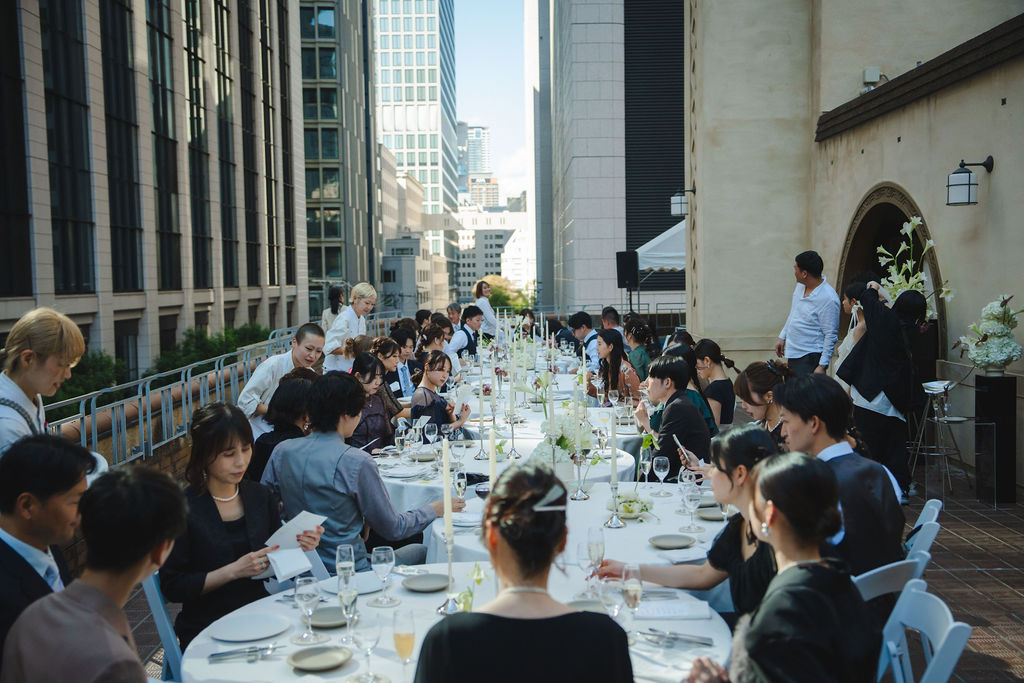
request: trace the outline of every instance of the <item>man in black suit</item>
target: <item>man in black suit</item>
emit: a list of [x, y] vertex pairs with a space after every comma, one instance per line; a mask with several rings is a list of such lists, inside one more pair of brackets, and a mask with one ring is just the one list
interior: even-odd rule
[[773, 398], [780, 408], [783, 435], [790, 450], [806, 453], [826, 462], [836, 475], [838, 481], [843, 528], [831, 541], [837, 555], [846, 562], [854, 575], [903, 559], [902, 536], [905, 520], [900, 504], [900, 488], [892, 474], [883, 466], [856, 453], [847, 440], [847, 431], [850, 424], [851, 400], [836, 380], [824, 375], [812, 374], [791, 379], [775, 388]]
[[0, 650], [13, 623], [29, 604], [55, 591], [62, 590], [71, 579], [57, 546], [70, 543], [79, 522], [78, 503], [86, 488], [86, 475], [95, 469], [95, 460], [88, 450], [54, 436], [34, 435], [17, 441], [0, 460], [0, 594]]
[[[690, 379], [688, 363], [681, 358], [673, 356], [663, 356], [654, 360], [649, 367], [649, 376], [646, 382], [649, 398], [652, 404], [665, 403], [657, 436], [657, 449], [653, 457], [666, 456], [670, 465], [668, 478], [677, 476], [685, 456], [680, 454], [676, 441], [697, 458], [710, 462], [710, 436], [708, 427], [699, 410], [685, 394], [686, 387]], [[651, 431], [646, 410], [640, 407], [636, 414], [642, 430]], [[691, 468], [695, 467], [697, 463], [692, 463]]]
[[400, 359], [396, 370], [389, 372], [385, 374], [385, 381], [391, 388], [396, 397], [411, 397], [415, 387], [411, 380], [412, 375], [423, 366], [413, 357], [415, 345], [415, 334], [403, 328], [394, 328], [391, 333], [391, 338], [399, 345], [400, 353]]

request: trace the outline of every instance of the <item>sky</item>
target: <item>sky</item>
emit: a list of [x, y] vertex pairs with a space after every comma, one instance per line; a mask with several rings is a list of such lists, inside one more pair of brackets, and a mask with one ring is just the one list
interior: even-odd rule
[[527, 169], [531, 160], [525, 147], [525, 120], [523, 57], [523, 0], [455, 0], [455, 21], [457, 112], [458, 119], [472, 125], [490, 126], [492, 173], [498, 178], [502, 201], [508, 196], [515, 196], [527, 188]]

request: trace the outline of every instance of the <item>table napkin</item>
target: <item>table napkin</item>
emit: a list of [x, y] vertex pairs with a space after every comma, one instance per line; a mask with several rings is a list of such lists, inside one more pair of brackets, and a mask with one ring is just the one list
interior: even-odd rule
[[673, 550], [658, 551], [657, 555], [662, 558], [673, 564], [681, 564], [703, 559], [707, 557], [707, 550], [699, 547], [695, 545], [689, 548]]
[[381, 470], [382, 477], [399, 478], [414, 478], [420, 476], [424, 476], [430, 474], [430, 467], [420, 464], [412, 465], [402, 464], [397, 466]]
[[706, 602], [694, 599], [642, 601], [635, 617], [640, 620], [647, 619], [709, 619], [711, 615], [710, 605]]

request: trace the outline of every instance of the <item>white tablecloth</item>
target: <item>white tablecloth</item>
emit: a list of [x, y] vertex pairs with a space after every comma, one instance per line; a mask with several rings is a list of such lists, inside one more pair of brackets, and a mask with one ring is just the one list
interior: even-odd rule
[[[352, 674], [365, 672], [365, 659], [360, 652], [339, 669], [313, 674], [294, 671], [286, 662], [287, 656], [300, 648], [289, 643], [288, 638], [301, 629], [301, 615], [297, 609], [271, 596], [241, 608], [233, 614], [248, 614], [257, 620], [261, 614], [283, 615], [294, 622], [290, 630], [273, 638], [249, 643], [227, 643], [211, 640], [206, 629], [196, 637], [183, 656], [183, 678], [186, 683], [224, 683], [230, 681], [253, 683], [300, 680], [307, 681], [342, 681]], [[727, 659], [731, 641], [731, 633], [722, 618], [712, 611], [708, 619], [636, 620], [636, 628], [652, 627], [713, 638], [713, 647], [681, 645], [668, 649], [661, 649], [642, 640], [631, 649], [634, 671], [639, 680], [680, 681], [685, 677], [693, 659], [700, 656], [709, 656], [722, 663]], [[444, 593], [420, 594], [409, 592], [401, 586], [401, 577], [393, 576], [393, 593], [403, 601], [398, 609], [412, 609], [415, 614], [416, 644], [408, 675], [411, 681], [423, 638], [431, 626], [442, 618], [433, 611], [444, 601]], [[379, 615], [384, 623], [381, 638], [371, 660], [372, 672], [387, 676], [395, 683], [405, 680], [393, 645], [392, 610], [367, 607], [367, 596], [359, 596], [359, 608], [361, 612]], [[214, 652], [275, 642], [286, 645], [273, 656], [251, 664], [239, 659], [210, 665], [206, 656]], [[568, 577], [553, 570], [548, 587], [555, 599], [566, 602], [583, 587], [580, 572], [570, 572]], [[474, 605], [479, 606], [491, 600], [495, 593], [493, 571], [487, 562], [484, 567], [489, 577], [475, 589]], [[457, 591], [469, 587], [473, 563], [456, 563], [453, 574]], [[329, 645], [338, 645], [344, 628], [322, 631], [332, 637]], [[427, 567], [431, 572], [446, 573], [446, 565], [432, 565]], [[510, 655], [522, 645], [509, 643]], [[324, 604], [336, 604], [336, 600]]]

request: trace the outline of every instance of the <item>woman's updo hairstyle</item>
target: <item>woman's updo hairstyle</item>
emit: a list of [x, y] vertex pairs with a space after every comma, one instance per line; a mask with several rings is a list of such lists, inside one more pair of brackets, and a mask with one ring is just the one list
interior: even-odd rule
[[731, 477], [736, 468], [742, 465], [750, 472], [759, 462], [778, 453], [778, 448], [770, 433], [757, 424], [749, 424], [728, 431], [713, 438], [710, 447], [710, 461], [716, 468]]
[[432, 350], [422, 356], [421, 361], [423, 367], [415, 372], [410, 380], [417, 386], [422, 379], [426, 371], [437, 370], [442, 370], [446, 364], [450, 372], [453, 366], [451, 359], [444, 351], [438, 350]]
[[370, 383], [378, 376], [383, 376], [386, 374], [384, 366], [378, 357], [372, 353], [366, 352], [358, 355], [354, 360], [351, 372], [362, 382]]
[[252, 444], [254, 440], [250, 424], [244, 413], [237, 406], [216, 401], [196, 409], [193, 414], [190, 429], [191, 451], [185, 474], [186, 482], [201, 492], [206, 490], [207, 470], [220, 453], [231, 447], [237, 439], [243, 446]]
[[839, 496], [837, 479], [831, 468], [823, 461], [799, 452], [791, 452], [769, 457], [758, 464], [753, 471], [753, 480], [765, 501], [770, 501], [782, 512], [795, 534], [805, 543], [817, 545], [839, 532], [842, 526], [842, 516], [838, 506]]
[[[515, 554], [523, 579], [530, 578], [546, 570], [551, 564], [566, 533], [566, 513], [564, 509], [567, 499], [565, 486], [546, 465], [529, 462], [506, 469], [498, 479], [486, 501], [484, 521], [494, 526]], [[535, 506], [546, 509], [535, 510]]]
[[361, 354], [369, 351], [372, 344], [372, 339], [366, 335], [359, 335], [345, 339], [343, 349], [343, 355], [348, 358], [354, 358]]
[[742, 400], [752, 405], [760, 405], [753, 398], [754, 393], [763, 396], [795, 375], [786, 363], [773, 360], [768, 361], [756, 361], [747, 366], [738, 376], [734, 384], [734, 391]]
[[370, 352], [380, 358], [389, 358], [399, 353], [400, 348], [397, 342], [390, 337], [384, 336], [373, 339], [370, 349]]

